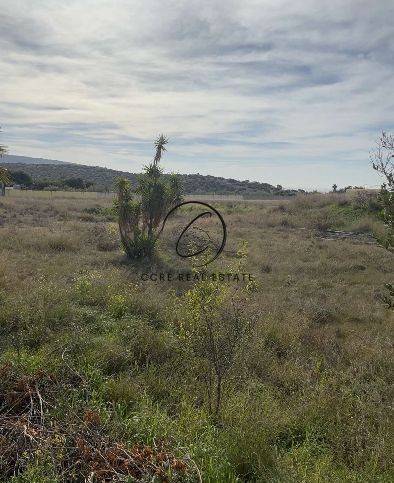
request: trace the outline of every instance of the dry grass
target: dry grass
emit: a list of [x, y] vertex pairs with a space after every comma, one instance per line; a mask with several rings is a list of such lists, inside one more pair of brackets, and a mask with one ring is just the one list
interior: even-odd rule
[[[45, 419], [65, 426], [58, 432], [68, 438], [66, 401], [81, 415], [85, 409], [99, 413], [105, 427], [105, 438], [91, 440], [86, 448], [73, 442], [75, 450], [94, 454], [84, 462], [84, 476], [94, 462], [97, 448], [106, 442], [105, 450], [112, 451], [116, 442], [125, 441], [132, 448], [153, 447], [156, 440], [164, 441], [169, 455], [181, 455], [180, 466], [186, 461], [188, 470], [183, 476], [170, 475], [168, 480], [196, 481], [198, 474], [185, 455], [191, 455], [206, 481], [385, 481], [390, 481], [390, 380], [393, 312], [378, 298], [384, 284], [393, 282], [393, 255], [378, 245], [368, 245], [352, 240], [321, 240], [316, 233], [327, 228], [354, 230], [359, 232], [383, 230], [375, 217], [352, 206], [343, 196], [300, 197], [291, 202], [275, 203], [220, 202], [219, 206], [227, 224], [229, 237], [225, 252], [211, 270], [224, 271], [234, 260], [241, 241], [249, 243], [245, 270], [254, 274], [257, 283], [250, 295], [248, 311], [257, 318], [254, 336], [248, 343], [226, 385], [222, 421], [219, 428], [208, 418], [200, 392], [200, 381], [194, 373], [199, 361], [186, 359], [171, 327], [173, 297], [181, 297], [193, 282], [141, 282], [140, 273], [185, 270], [188, 266], [174, 255], [171, 235], [175, 222], [166, 229], [156, 261], [132, 265], [126, 261], [120, 249], [115, 224], [110, 212], [111, 199], [63, 198], [54, 194], [52, 198], [9, 197], [0, 201], [0, 292], [1, 362], [14, 364], [23, 378], [41, 368], [59, 374], [67, 363], [84, 379], [74, 387], [68, 382], [63, 394], [48, 397], [50, 404], [44, 408]], [[57, 469], [65, 459], [48, 460], [48, 448], [43, 442], [41, 463], [36, 457], [17, 467], [23, 481], [47, 481], [30, 475], [45, 474], [49, 466], [54, 475], [50, 481], [80, 481], [76, 477], [60, 475]], [[18, 434], [18, 444], [27, 444], [33, 434], [28, 428], [28, 434]], [[193, 211], [183, 210], [177, 220], [189, 221]], [[41, 428], [46, 439], [54, 436], [43, 424]], [[31, 444], [34, 455], [40, 446]], [[1, 391], [10, 390], [2, 381]], [[2, 402], [0, 412], [8, 409]], [[36, 393], [31, 393], [36, 407]]]

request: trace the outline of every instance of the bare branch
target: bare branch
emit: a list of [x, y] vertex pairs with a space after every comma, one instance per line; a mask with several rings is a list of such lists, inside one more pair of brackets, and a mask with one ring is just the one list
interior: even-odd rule
[[383, 131], [381, 135], [377, 141], [377, 146], [375, 150], [370, 153], [370, 157], [373, 169], [377, 171], [380, 175], [384, 177], [389, 187], [393, 189], [394, 187], [394, 135]]

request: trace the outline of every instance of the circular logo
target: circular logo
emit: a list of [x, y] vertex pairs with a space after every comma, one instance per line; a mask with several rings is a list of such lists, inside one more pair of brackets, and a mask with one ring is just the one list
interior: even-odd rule
[[[167, 214], [163, 221], [160, 233], [164, 230], [164, 226], [171, 215], [182, 206], [191, 205], [191, 207], [205, 208], [184, 226], [177, 238], [175, 249], [178, 256], [185, 259], [193, 259], [197, 260], [196, 267], [205, 266], [217, 259], [222, 252], [225, 246], [227, 237], [227, 230], [225, 222], [219, 211], [207, 203], [198, 201], [185, 201], [174, 206]], [[210, 219], [215, 222], [209, 226], [203, 220]]]

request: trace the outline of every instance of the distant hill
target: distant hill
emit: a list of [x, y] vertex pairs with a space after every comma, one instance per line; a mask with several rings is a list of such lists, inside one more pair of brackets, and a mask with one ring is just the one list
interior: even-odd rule
[[[136, 185], [136, 174], [96, 166], [92, 166], [35, 158], [7, 155], [1, 161], [2, 165], [13, 171], [22, 171], [30, 175], [34, 182], [48, 180], [64, 180], [70, 178], [81, 178], [86, 182], [90, 182], [94, 184], [94, 188], [100, 190], [106, 189], [112, 190], [114, 186], [114, 181], [119, 177], [124, 177], [130, 180], [133, 185]], [[292, 190], [281, 190], [267, 183], [244, 181], [229, 179], [207, 175], [193, 174], [187, 175], [180, 175], [184, 188], [186, 194], [238, 194], [251, 197], [262, 197], [274, 194], [281, 195], [290, 195], [296, 192]], [[23, 157], [23, 161], [19, 160]]]
[[23, 156], [14, 155], [10, 155], [6, 154], [1, 159], [2, 164], [6, 163], [19, 164], [49, 164], [53, 165], [66, 164], [70, 164], [63, 161], [48, 159]]

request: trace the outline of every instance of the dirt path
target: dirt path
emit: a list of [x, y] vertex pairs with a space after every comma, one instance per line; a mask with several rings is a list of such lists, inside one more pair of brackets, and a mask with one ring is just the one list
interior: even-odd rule
[[320, 231], [316, 236], [321, 239], [332, 240], [338, 240], [345, 239], [353, 241], [359, 243], [368, 244], [372, 244], [376, 245], [378, 244], [376, 240], [372, 234], [368, 233], [361, 233], [341, 231], [330, 230]]

